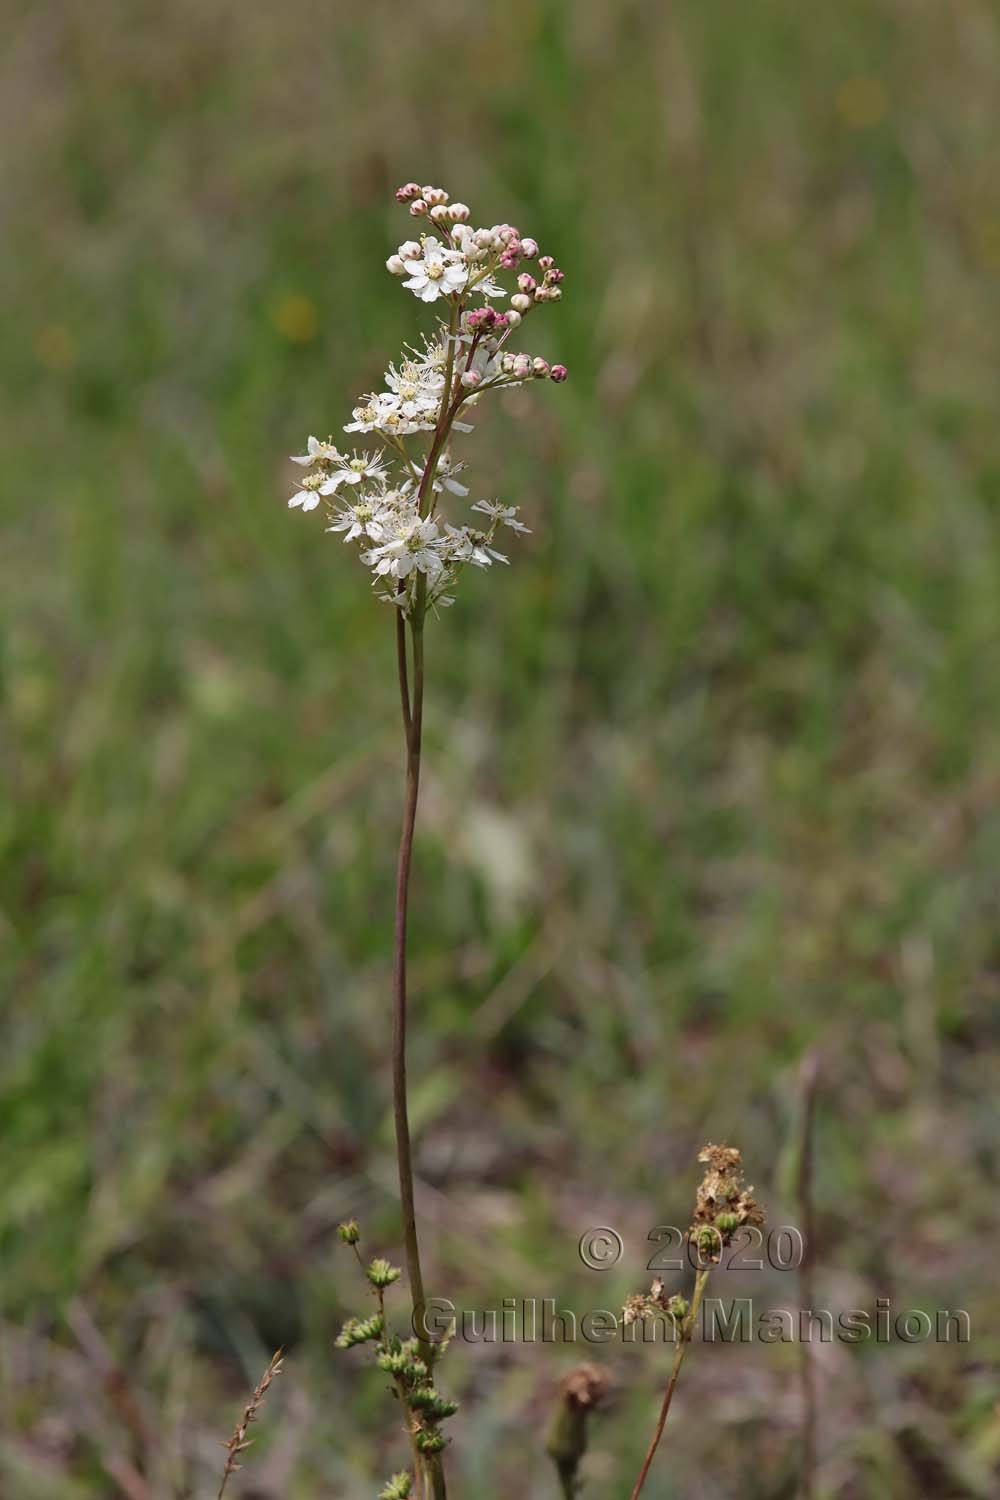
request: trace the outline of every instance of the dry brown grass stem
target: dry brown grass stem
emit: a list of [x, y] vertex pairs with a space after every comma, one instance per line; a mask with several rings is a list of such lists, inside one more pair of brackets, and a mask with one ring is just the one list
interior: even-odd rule
[[250, 1446], [253, 1440], [247, 1437], [248, 1428], [256, 1419], [261, 1406], [274, 1377], [282, 1372], [283, 1351], [279, 1349], [273, 1356], [265, 1372], [250, 1398], [231, 1436], [222, 1444], [228, 1451], [216, 1500], [222, 1500], [230, 1476], [242, 1467], [237, 1457]]

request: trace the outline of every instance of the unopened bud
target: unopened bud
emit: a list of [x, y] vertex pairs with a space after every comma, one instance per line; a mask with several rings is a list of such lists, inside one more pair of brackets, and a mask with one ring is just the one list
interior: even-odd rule
[[449, 214], [454, 223], [464, 223], [468, 221], [471, 212], [468, 206], [461, 202], [457, 202], [450, 205], [449, 210]]
[[528, 259], [533, 259], [538, 255], [539, 247], [537, 241], [529, 237], [524, 237], [521, 242], [522, 252]]
[[395, 197], [399, 203], [409, 202], [420, 196], [420, 186], [413, 182], [409, 182], [396, 190]]
[[535, 357], [532, 361], [532, 371], [534, 375], [541, 378], [548, 377], [550, 372], [550, 367], [548, 362], [540, 357]]
[[516, 278], [519, 289], [522, 293], [533, 293], [536, 288], [537, 283], [534, 277], [527, 273], [523, 273]]
[[492, 247], [494, 238], [492, 231], [488, 229], [480, 229], [475, 232], [473, 237], [476, 245], [482, 249], [488, 249]]
[[566, 380], [568, 375], [568, 371], [566, 366], [561, 364], [556, 364], [551, 367], [549, 377], [553, 382], [560, 383]]
[[387, 259], [386, 266], [390, 273], [396, 276], [400, 276], [405, 274], [405, 267], [402, 259], [398, 254], [394, 254]]
[[433, 206], [443, 205], [448, 202], [449, 194], [444, 190], [440, 188], [427, 186], [422, 189], [422, 196], [427, 203]]
[[543, 285], [536, 288], [533, 294], [533, 300], [537, 303], [543, 303], [552, 300], [552, 293], [553, 289]]
[[538, 257], [538, 265], [544, 270], [551, 269], [555, 264], [553, 256], [548, 255]]
[[511, 297], [511, 306], [521, 314], [529, 310], [532, 304], [532, 298], [522, 293], [518, 293]]
[[444, 223], [449, 222], [450, 216], [449, 208], [445, 205], [441, 204], [436, 204], [429, 209], [429, 216], [432, 221], [436, 223]]
[[474, 388], [481, 384], [482, 376], [478, 371], [470, 370], [463, 373], [460, 378], [460, 383], [467, 388]]
[[517, 267], [519, 259], [517, 255], [508, 250], [504, 252], [500, 259], [500, 264], [504, 269], [511, 270]]
[[551, 285], [559, 283], [564, 280], [564, 273], [559, 267], [551, 267], [545, 271], [544, 279], [547, 284]]
[[411, 216], [425, 216], [429, 208], [426, 202], [422, 197], [411, 202], [409, 210]]
[[515, 328], [519, 326], [522, 320], [522, 314], [517, 310], [512, 308], [498, 318], [498, 325], [502, 318], [508, 327]]
[[350, 1245], [354, 1245], [358, 1243], [360, 1239], [360, 1228], [355, 1218], [341, 1223], [338, 1227], [338, 1234], [343, 1243]]
[[524, 379], [529, 377], [533, 373], [531, 358], [525, 354], [517, 354], [514, 358], [512, 373], [519, 379]]

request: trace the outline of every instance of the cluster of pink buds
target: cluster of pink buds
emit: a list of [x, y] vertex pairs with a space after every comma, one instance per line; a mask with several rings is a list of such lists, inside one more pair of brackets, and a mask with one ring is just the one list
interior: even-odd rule
[[551, 365], [541, 357], [532, 357], [524, 353], [515, 353], [511, 352], [501, 355], [501, 368], [504, 373], [520, 380], [535, 378], [540, 379], [548, 378], [557, 383], [564, 381], [568, 376], [567, 366], [560, 364]]
[[516, 321], [512, 321], [508, 313], [497, 313], [492, 307], [487, 305], [468, 312], [465, 316], [464, 322], [466, 329], [470, 332], [502, 330], [511, 326], [516, 326]]
[[415, 217], [425, 216], [435, 223], [442, 225], [464, 223], [468, 221], [471, 212], [468, 206], [460, 202], [450, 203], [448, 193], [444, 189], [430, 185], [422, 187], [413, 181], [397, 188], [395, 196], [399, 203], [409, 203], [409, 213]]

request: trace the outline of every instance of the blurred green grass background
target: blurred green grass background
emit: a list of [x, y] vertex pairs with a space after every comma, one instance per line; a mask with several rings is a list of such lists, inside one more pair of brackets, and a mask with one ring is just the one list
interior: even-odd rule
[[[998, 944], [1000, 182], [995, 171], [1000, 17], [981, 0], [853, 0], [821, 12], [783, 2], [387, 4], [5, 0], [1, 68], [4, 329], [0, 957], [6, 1037], [2, 1057], [0, 1493], [18, 1500], [208, 1495], [238, 1408], [277, 1343], [290, 1354], [235, 1492], [251, 1500], [364, 1497], [406, 1456], [381, 1379], [331, 1341], [360, 1296], [333, 1226], [356, 1212], [372, 1244], [399, 1257], [387, 1065], [389, 930], [401, 763], [390, 623], [337, 539], [286, 507], [290, 452], [338, 427], [425, 314], [384, 273], [383, 261], [411, 226], [390, 195], [407, 178], [443, 183], [485, 223], [509, 219], [553, 249], [568, 275], [561, 307], [524, 327], [524, 346], [567, 362], [571, 380], [484, 410], [466, 449], [476, 489], [522, 505], [532, 529], [508, 573], [472, 579], [429, 641], [428, 748], [413, 920], [413, 1099], [430, 1289], [474, 1307], [530, 1295], [610, 1309], [647, 1282], [648, 1229], [687, 1221], [703, 1138], [737, 1141], [773, 1223], [796, 1222], [787, 1187], [799, 1058], [823, 1053], [816, 1146], [817, 1284], [824, 1306], [968, 1307], [973, 1342], [818, 1349], [823, 1496], [995, 1495], [1000, 1458], [995, 1277]], [[586, 1494], [625, 1494], [654, 1416], [662, 1350], [456, 1346], [445, 1383], [463, 1398], [451, 1468], [460, 1494], [553, 1496], [540, 1436], [558, 1378], [583, 1353], [616, 1370], [617, 1404], [593, 1429]], [[794, 1348], [698, 1349], [649, 1496], [794, 1496], [798, 1411]], [[606, 1222], [624, 1234], [623, 1263], [603, 1276], [579, 1264], [579, 1234]], [[794, 1306], [790, 1277], [727, 1282], [723, 1292]]]

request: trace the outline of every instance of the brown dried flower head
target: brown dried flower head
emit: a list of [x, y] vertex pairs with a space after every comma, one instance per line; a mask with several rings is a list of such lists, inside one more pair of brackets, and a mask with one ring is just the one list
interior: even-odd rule
[[707, 1144], [699, 1154], [698, 1160], [705, 1165], [705, 1174], [697, 1192], [694, 1218], [687, 1235], [696, 1245], [701, 1263], [718, 1263], [722, 1250], [730, 1244], [736, 1231], [746, 1225], [761, 1226], [764, 1222], [764, 1211], [753, 1197], [753, 1187], [744, 1185], [741, 1152], [736, 1148], [723, 1145]]
[[593, 1363], [584, 1363], [570, 1371], [562, 1382], [561, 1391], [565, 1401], [579, 1409], [593, 1409], [600, 1403], [610, 1389], [611, 1378], [608, 1372]]

